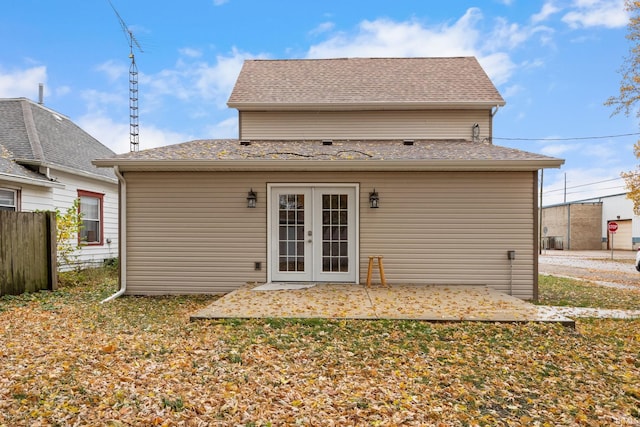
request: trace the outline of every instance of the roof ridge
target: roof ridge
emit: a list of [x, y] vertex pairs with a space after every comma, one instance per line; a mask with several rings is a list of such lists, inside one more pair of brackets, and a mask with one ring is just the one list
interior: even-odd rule
[[433, 60], [442, 59], [461, 59], [472, 58], [477, 60], [477, 57], [473, 55], [459, 55], [457, 56], [409, 56], [405, 57], [399, 56], [392, 56], [366, 57], [362, 56], [325, 58], [283, 58], [279, 59], [273, 58], [256, 58], [246, 59], [245, 62], [282, 62], [305, 61], [331, 61], [354, 60], [414, 60], [435, 59]]
[[21, 105], [23, 114], [25, 127], [26, 129], [27, 135], [34, 159], [42, 161], [44, 160], [44, 154], [43, 150], [38, 134], [33, 117], [33, 114], [27, 99], [26, 98], [20, 100]]

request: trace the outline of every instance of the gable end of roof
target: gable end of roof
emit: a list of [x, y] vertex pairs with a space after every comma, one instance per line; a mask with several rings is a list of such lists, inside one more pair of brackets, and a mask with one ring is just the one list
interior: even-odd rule
[[463, 105], [469, 108], [487, 108], [502, 106], [505, 102], [475, 57], [441, 57], [437, 58], [351, 58], [329, 59], [265, 60], [248, 60], [244, 63], [228, 102], [228, 106], [241, 110], [252, 109], [322, 108], [343, 109], [372, 109], [384, 106], [396, 108], [458, 108]]

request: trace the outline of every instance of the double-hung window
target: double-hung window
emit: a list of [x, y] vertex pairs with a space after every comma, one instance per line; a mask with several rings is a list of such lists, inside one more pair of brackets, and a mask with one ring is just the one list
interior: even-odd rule
[[79, 234], [79, 240], [81, 244], [92, 245], [103, 245], [103, 203], [104, 195], [102, 194], [82, 190], [78, 190], [79, 206], [79, 210], [81, 215], [82, 225]]
[[17, 211], [17, 191], [10, 189], [0, 188], [0, 210]]

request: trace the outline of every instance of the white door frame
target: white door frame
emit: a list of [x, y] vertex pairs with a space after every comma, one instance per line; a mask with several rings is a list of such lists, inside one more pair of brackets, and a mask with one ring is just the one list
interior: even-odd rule
[[[278, 219], [273, 217], [273, 203], [272, 190], [278, 188], [293, 188], [297, 187], [310, 189], [315, 188], [350, 188], [354, 190], [354, 208], [353, 216], [354, 220], [353, 249], [353, 259], [349, 263], [349, 273], [353, 273], [353, 279], [346, 282], [359, 284], [359, 263], [360, 259], [359, 242], [359, 215], [360, 207], [359, 203], [360, 193], [360, 189], [358, 183], [289, 183], [284, 182], [282, 183], [267, 183], [267, 281], [272, 283], [274, 268], [274, 239], [278, 240], [278, 236], [273, 233], [274, 222]], [[315, 227], [317, 222], [315, 219], [311, 226]], [[313, 206], [313, 201], [309, 206]], [[314, 237], [320, 237], [319, 235]]]

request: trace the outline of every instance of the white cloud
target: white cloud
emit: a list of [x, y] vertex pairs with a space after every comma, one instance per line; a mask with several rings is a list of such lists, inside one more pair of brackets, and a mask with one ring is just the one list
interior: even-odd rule
[[125, 66], [123, 63], [110, 60], [97, 66], [96, 70], [100, 71], [107, 75], [108, 79], [112, 82], [120, 80], [124, 76], [128, 73], [128, 66]]
[[516, 67], [516, 66], [511, 60], [508, 54], [503, 52], [478, 57], [478, 60], [495, 85], [500, 85], [506, 83], [509, 79]]
[[322, 23], [315, 28], [310, 31], [309, 34], [312, 35], [316, 35], [324, 33], [330, 31], [334, 29], [335, 25], [333, 22], [328, 22], [328, 21]]
[[193, 76], [198, 94], [206, 99], [216, 99], [220, 102], [225, 103], [234, 85], [245, 59], [251, 59], [253, 55], [242, 53], [234, 48], [230, 56], [216, 56], [216, 65], [212, 66], [205, 63], [200, 64]]
[[60, 86], [55, 89], [55, 95], [58, 96], [63, 96], [68, 94], [72, 92], [71, 88], [68, 86]]
[[[552, 156], [561, 156], [567, 153], [574, 152], [578, 152], [581, 156], [585, 156], [591, 158], [601, 166], [607, 164], [618, 164], [620, 159], [619, 150], [616, 150], [616, 143], [612, 140], [603, 140], [586, 142], [577, 140], [562, 141], [542, 140], [543, 147], [540, 149], [541, 153]], [[552, 140], [554, 137], [550, 137]]]
[[94, 114], [105, 110], [105, 108], [120, 105], [128, 107], [128, 93], [112, 93], [92, 89], [83, 91], [80, 95], [85, 102], [86, 109]]
[[482, 33], [478, 28], [483, 16], [479, 8], [470, 8], [457, 21], [434, 26], [427, 26], [416, 20], [399, 22], [387, 19], [367, 20], [361, 22], [353, 32], [336, 32], [323, 42], [311, 46], [307, 53], [307, 58], [362, 57], [427, 57], [450, 56], [476, 56], [496, 86], [508, 81], [517, 66], [511, 59], [510, 51], [522, 45], [536, 35], [542, 40], [553, 32], [550, 28], [542, 26], [522, 26], [510, 23], [504, 19], [497, 19], [490, 34]]
[[[190, 57], [180, 59], [174, 68], [166, 69], [154, 74], [143, 74], [139, 75], [141, 118], [154, 116], [154, 112], [170, 108], [176, 109], [190, 118], [206, 117], [212, 113], [201, 108], [192, 108], [195, 105], [215, 103], [219, 109], [226, 109], [226, 102], [236, 80], [244, 60], [255, 56], [233, 49], [230, 54], [216, 56], [214, 64], [203, 61], [189, 61]], [[111, 92], [91, 90], [84, 91], [81, 96], [85, 103], [87, 114], [76, 121], [79, 125], [117, 153], [129, 152], [129, 124], [124, 113], [128, 111], [128, 92], [124, 86]], [[196, 138], [192, 135], [172, 131], [141, 120], [140, 125], [140, 149], [145, 149], [182, 142]], [[233, 117], [199, 130], [193, 129], [198, 137], [203, 137], [202, 132], [207, 133], [207, 137], [217, 138], [224, 137], [236, 137], [238, 130], [237, 118]], [[115, 105], [123, 114], [123, 120], [119, 122], [108, 115]]]
[[582, 200], [625, 192], [623, 181], [617, 173], [608, 168], [591, 168], [582, 168], [564, 169], [559, 171], [553, 170], [546, 171], [544, 176], [545, 184], [543, 190], [543, 205], [548, 206], [565, 202], [565, 173], [566, 175], [566, 202]]
[[38, 99], [39, 83], [46, 83], [47, 79], [47, 68], [44, 66], [37, 66], [21, 70], [7, 71], [0, 69], [0, 98], [10, 98], [25, 97], [33, 99]]
[[570, 152], [574, 152], [580, 149], [582, 147], [578, 144], [566, 143], [549, 143], [540, 149], [541, 154], [554, 157], [560, 157]]
[[[79, 118], [76, 122], [80, 127], [118, 154], [124, 153], [130, 151], [130, 144], [129, 123], [125, 122], [117, 122], [107, 116], [96, 114], [89, 114]], [[193, 139], [192, 136], [141, 124], [139, 138], [139, 149], [141, 150], [183, 142], [189, 139]]]
[[506, 99], [510, 98], [517, 95], [525, 90], [523, 86], [518, 84], [514, 84], [507, 87], [503, 90], [503, 97]]
[[202, 51], [192, 48], [185, 47], [187, 48], [183, 48], [179, 49], [179, 53], [184, 56], [186, 56], [192, 58], [198, 58], [202, 56]]
[[522, 26], [515, 23], [509, 23], [505, 18], [498, 18], [495, 20], [496, 24], [490, 34], [485, 38], [484, 45], [484, 49], [489, 51], [508, 50], [512, 50], [524, 44], [535, 36], [537, 36], [542, 44], [547, 44], [554, 30], [549, 27], [540, 25], [528, 25]]
[[552, 15], [559, 12], [561, 9], [555, 5], [554, 1], [547, 1], [543, 6], [539, 13], [535, 14], [531, 17], [531, 22], [536, 23], [540, 22], [545, 21]]
[[205, 138], [237, 138], [239, 133], [238, 130], [238, 119], [237, 115], [235, 115], [206, 128], [206, 133]]
[[456, 22], [452, 25], [443, 25], [433, 28], [427, 28], [417, 21], [403, 22], [397, 22], [386, 19], [380, 19], [372, 21], [365, 20], [361, 22], [355, 34], [339, 33], [327, 40], [311, 47], [306, 56], [310, 58], [350, 57], [378, 57], [387, 56], [392, 57], [415, 56], [463, 56], [476, 54], [479, 40], [479, 34], [474, 25], [483, 18], [478, 8], [471, 8]]
[[226, 108], [226, 102], [234, 85], [243, 63], [245, 59], [249, 59], [262, 56], [241, 52], [234, 48], [230, 54], [226, 56], [220, 55], [216, 57], [216, 61], [212, 64], [206, 61], [190, 62], [182, 60], [177, 63], [176, 67], [163, 70], [156, 74], [142, 76], [140, 83], [148, 90], [145, 95], [147, 102], [152, 104], [161, 103], [168, 97], [191, 101], [198, 100], [214, 101], [219, 108]]
[[523, 68], [528, 69], [532, 69], [542, 67], [544, 66], [544, 62], [540, 59], [532, 58], [534, 59], [524, 61], [520, 64]]
[[567, 13], [562, 17], [562, 21], [569, 25], [572, 28], [582, 28], [597, 27], [614, 28], [623, 27], [627, 25], [629, 21], [629, 16], [625, 8], [624, 0], [574, 0], [571, 11]]
[[117, 153], [123, 153], [129, 151], [129, 124], [124, 122], [120, 123], [113, 121], [110, 117], [93, 114], [89, 114], [74, 120], [82, 129], [90, 134], [99, 141]]
[[[142, 150], [161, 146], [170, 145], [179, 143], [194, 139], [194, 136], [178, 132], [170, 131], [152, 126], [146, 126], [143, 122], [140, 126], [140, 133], [139, 148]], [[129, 147], [130, 143], [126, 145]]]
[[227, 0], [213, 0], [213, 4], [216, 6], [220, 6], [227, 3], [229, 1]]
[[620, 151], [617, 144], [612, 140], [600, 140], [600, 142], [592, 142], [588, 144], [585, 144], [583, 151], [582, 151], [584, 155], [590, 156], [595, 159], [597, 159], [600, 165], [610, 164], [619, 166], [620, 156]]
[[509, 23], [503, 18], [497, 18], [497, 24], [489, 38], [492, 42], [497, 43], [493, 46], [505, 46], [512, 49], [526, 41], [530, 36], [529, 31], [523, 31], [522, 27], [515, 23]]

